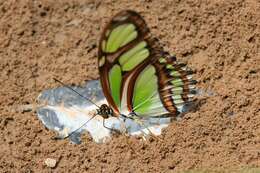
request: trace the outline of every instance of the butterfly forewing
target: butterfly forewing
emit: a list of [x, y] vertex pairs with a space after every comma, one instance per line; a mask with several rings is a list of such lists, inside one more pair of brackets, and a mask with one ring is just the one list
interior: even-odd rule
[[139, 72], [148, 64], [150, 60], [153, 56], [153, 50], [157, 49], [151, 49], [152, 42], [148, 36], [149, 30], [145, 22], [141, 16], [137, 13], [133, 11], [127, 11], [119, 12], [108, 24], [102, 34], [100, 42], [98, 55], [100, 60], [98, 61], [102, 88], [109, 104], [118, 115], [121, 109], [130, 109], [130, 106], [126, 106], [127, 102], [129, 103], [129, 95], [122, 96], [124, 92], [127, 93], [127, 89], [131, 81], [129, 77], [137, 76]]

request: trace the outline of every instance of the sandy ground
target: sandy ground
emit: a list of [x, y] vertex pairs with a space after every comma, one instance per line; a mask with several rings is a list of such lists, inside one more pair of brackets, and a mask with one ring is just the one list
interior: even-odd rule
[[[110, 0], [105, 1], [75, 0], [38, 1], [34, 0], [0, 0], [0, 112], [0, 172], [134, 172], [175, 172], [191, 169], [236, 169], [246, 167], [256, 167], [260, 166], [260, 37], [260, 2], [256, 0], [245, 1], [241, 0], [233, 1], [217, 0], [213, 1], [199, 0], [179, 1], [181, 0], [165, 1], [146, 0], [134, 1], [124, 0], [120, 1]], [[37, 118], [35, 112], [20, 112], [14, 110], [18, 105], [34, 104], [39, 93], [43, 90], [60, 86], [51, 79], [55, 77], [68, 84], [82, 85], [85, 81], [98, 78], [97, 61], [97, 45], [102, 29], [111, 16], [123, 9], [134, 9], [143, 15], [152, 31], [164, 44], [165, 50], [169, 51], [196, 71], [195, 77], [198, 81], [198, 87], [211, 95], [206, 94], [200, 99], [198, 109], [189, 113], [180, 121], [172, 123], [162, 134], [163, 141], [151, 140], [144, 142], [137, 138], [120, 135], [107, 144], [96, 144], [86, 134], [82, 145], [72, 145], [68, 140], [58, 141], [52, 140], [54, 133], [46, 129]], [[58, 162], [55, 169], [47, 168], [44, 163], [45, 158], [55, 158]]]

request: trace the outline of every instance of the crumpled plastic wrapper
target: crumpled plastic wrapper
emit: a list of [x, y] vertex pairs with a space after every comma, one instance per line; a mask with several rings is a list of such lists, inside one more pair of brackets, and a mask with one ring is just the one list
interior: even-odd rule
[[[130, 135], [141, 135], [145, 136], [150, 134], [155, 135], [160, 135], [163, 128], [167, 127], [170, 122], [170, 118], [151, 118], [142, 121], [142, 124], [138, 123], [131, 119], [120, 117], [111, 117], [105, 120], [106, 129], [103, 125], [103, 118], [98, 115], [88, 122], [87, 121], [95, 115], [97, 107], [65, 86], [57, 88], [46, 90], [41, 93], [38, 98], [39, 105], [45, 105], [40, 107], [37, 110], [37, 116], [47, 128], [56, 132], [57, 132], [59, 138], [64, 138], [68, 137], [73, 143], [79, 144], [81, 141], [80, 137], [83, 132], [88, 132], [96, 143], [103, 143], [111, 139], [113, 132], [109, 129], [114, 129], [121, 132], [125, 132]], [[85, 97], [89, 98], [98, 105], [105, 104], [107, 103], [102, 91], [102, 90], [99, 80], [88, 81], [83, 87], [71, 87]]]

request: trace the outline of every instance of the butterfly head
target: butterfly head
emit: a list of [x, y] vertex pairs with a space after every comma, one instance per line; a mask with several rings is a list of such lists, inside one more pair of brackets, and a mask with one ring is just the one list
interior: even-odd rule
[[97, 114], [101, 116], [105, 119], [109, 118], [109, 117], [113, 116], [113, 110], [106, 104], [102, 104], [98, 110], [97, 108]]

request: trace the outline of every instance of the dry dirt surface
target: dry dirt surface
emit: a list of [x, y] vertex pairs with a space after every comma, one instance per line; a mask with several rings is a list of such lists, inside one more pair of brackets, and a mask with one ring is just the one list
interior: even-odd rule
[[[79, 0], [58, 0], [54, 1], [24, 0], [0, 0], [0, 112], [0, 172], [176, 172], [194, 169], [222, 170], [255, 167], [260, 167], [260, 25], [260, 2], [256, 0], [227, 0], [182, 0], [163, 1], [147, 0], [134, 1], [124, 0], [120, 1], [110, 0], [103, 1]], [[196, 110], [187, 113], [181, 121], [174, 122], [163, 132], [162, 141], [151, 139], [145, 142], [138, 138], [121, 135], [114, 137], [111, 142], [104, 144], [95, 144], [88, 135], [84, 135], [83, 143], [79, 145], [72, 144], [67, 140], [56, 141], [52, 139], [56, 134], [47, 130], [37, 118], [35, 111], [23, 112], [16, 109], [20, 105], [35, 104], [35, 100], [41, 91], [60, 86], [51, 79], [55, 77], [67, 84], [81, 85], [87, 80], [98, 79], [99, 75], [97, 67], [97, 44], [103, 27], [114, 14], [125, 9], [132, 9], [140, 12], [147, 22], [153, 34], [160, 39], [166, 50], [176, 55], [179, 60], [187, 63], [192, 69], [196, 71], [195, 78], [198, 82], [198, 86], [203, 92]], [[44, 162], [47, 158], [56, 159], [57, 163], [54, 169], [47, 167]]]

